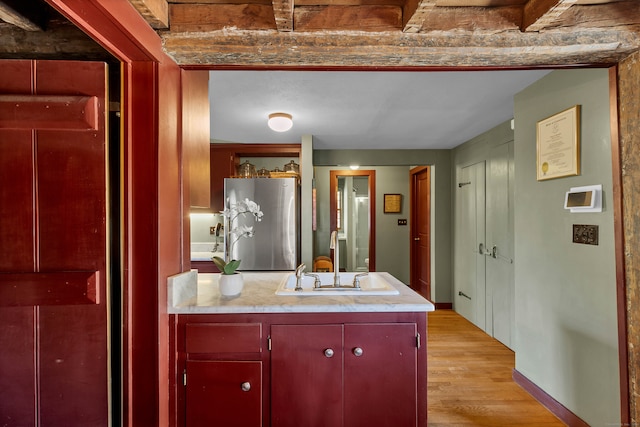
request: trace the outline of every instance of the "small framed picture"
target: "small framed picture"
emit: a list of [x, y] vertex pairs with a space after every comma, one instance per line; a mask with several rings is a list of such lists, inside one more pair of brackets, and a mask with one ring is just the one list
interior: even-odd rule
[[402, 205], [402, 194], [384, 194], [384, 213], [400, 213]]

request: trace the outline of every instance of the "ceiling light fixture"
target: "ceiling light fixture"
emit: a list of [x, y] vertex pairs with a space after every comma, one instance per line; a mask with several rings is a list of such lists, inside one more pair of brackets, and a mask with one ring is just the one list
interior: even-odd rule
[[359, 169], [359, 165], [355, 164], [351, 165], [350, 164], [350, 169], [355, 170]]
[[269, 114], [268, 125], [273, 131], [279, 132], [283, 132], [287, 131], [292, 128], [293, 123], [292, 119], [292, 115], [285, 113], [278, 112], [280, 113], [275, 113]]

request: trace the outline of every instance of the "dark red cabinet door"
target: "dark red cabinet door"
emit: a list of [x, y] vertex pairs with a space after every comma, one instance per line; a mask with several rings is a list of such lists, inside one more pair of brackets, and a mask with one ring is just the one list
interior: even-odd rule
[[191, 427], [257, 427], [262, 426], [262, 361], [210, 361], [198, 360], [186, 362], [187, 381], [186, 386], [186, 426]]
[[342, 349], [343, 325], [272, 325], [271, 330], [272, 345], [271, 358], [271, 427], [339, 427], [343, 425], [343, 391], [342, 380], [343, 376]]
[[372, 426], [383, 427], [415, 427], [417, 423], [417, 360], [416, 325], [412, 323], [398, 324], [346, 324], [344, 332], [344, 427]]
[[271, 362], [271, 381], [272, 427], [304, 426], [385, 427], [416, 427], [418, 418], [417, 385], [417, 358], [416, 323], [364, 323], [337, 325], [272, 325], [271, 330], [272, 343]]

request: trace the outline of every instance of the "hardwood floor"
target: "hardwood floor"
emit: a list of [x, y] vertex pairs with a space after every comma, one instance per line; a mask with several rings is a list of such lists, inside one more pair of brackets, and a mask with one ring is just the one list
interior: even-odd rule
[[486, 334], [474, 325], [452, 310], [438, 310], [428, 314], [428, 423], [429, 427], [446, 426], [522, 426], [541, 427], [565, 425], [512, 380], [512, 372], [515, 362], [514, 352]]

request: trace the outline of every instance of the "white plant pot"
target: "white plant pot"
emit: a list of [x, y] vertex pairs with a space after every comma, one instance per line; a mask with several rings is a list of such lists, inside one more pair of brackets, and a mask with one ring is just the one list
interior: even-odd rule
[[230, 275], [221, 274], [219, 278], [219, 291], [222, 296], [235, 296], [240, 294], [244, 286], [244, 282], [242, 274], [238, 272]]

